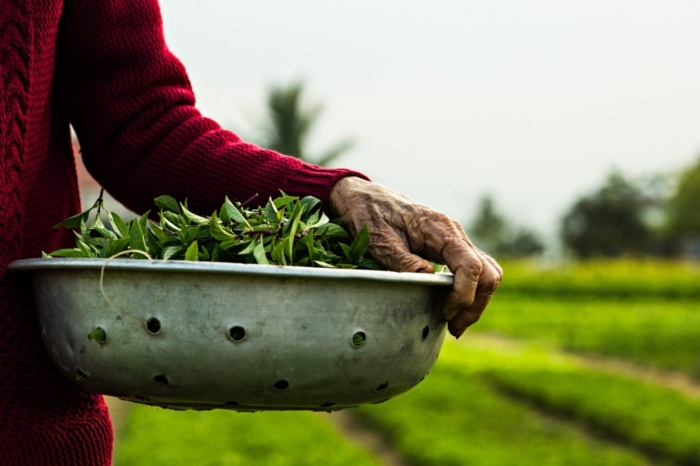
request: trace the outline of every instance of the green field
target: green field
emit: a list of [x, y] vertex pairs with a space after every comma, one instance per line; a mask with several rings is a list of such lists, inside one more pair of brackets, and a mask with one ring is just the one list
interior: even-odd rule
[[233, 466], [250, 464], [284, 466], [326, 464], [342, 466], [375, 465], [379, 464], [370, 454], [343, 439], [335, 429], [318, 415], [310, 413], [240, 413], [225, 411], [199, 412], [179, 412], [144, 406], [135, 406], [123, 434], [124, 440], [118, 443], [115, 457], [117, 466], [220, 465]]
[[[601, 262], [555, 269], [523, 264], [505, 264], [505, 280], [483, 318], [457, 342], [450, 338], [430, 375], [414, 390], [382, 405], [363, 407], [351, 412], [370, 435], [376, 436], [410, 465], [636, 465], [648, 464], [700, 465], [700, 384], [691, 381], [700, 378], [700, 269], [688, 264], [659, 263]], [[380, 464], [373, 455], [327, 421], [327, 417], [309, 413], [240, 414], [227, 412], [180, 413], [139, 406], [131, 412], [116, 452], [116, 464], [207, 464], [214, 465], [257, 464]], [[680, 385], [669, 382], [680, 377], [686, 382]], [[655, 369], [651, 378], [646, 368]]]

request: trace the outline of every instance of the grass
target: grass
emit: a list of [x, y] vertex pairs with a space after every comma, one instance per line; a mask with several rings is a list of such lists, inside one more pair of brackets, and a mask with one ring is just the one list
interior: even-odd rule
[[570, 266], [544, 267], [526, 262], [504, 263], [505, 276], [498, 295], [514, 292], [534, 296], [569, 298], [575, 296], [640, 299], [648, 297], [680, 299], [700, 299], [700, 268], [699, 264], [661, 261], [633, 261], [618, 260], [614, 261], [595, 261], [579, 263]]
[[144, 406], [134, 406], [115, 452], [115, 465], [139, 466], [180, 465], [232, 466], [249, 464], [282, 466], [315, 465], [378, 465], [377, 460], [360, 448], [347, 442], [330, 424], [319, 416], [308, 412], [297, 413], [293, 412], [239, 413], [224, 411], [199, 412], [193, 411], [179, 412]]
[[[677, 464], [700, 465], [700, 431], [698, 427], [700, 416], [700, 401], [673, 390], [619, 375], [589, 369], [580, 364], [573, 358], [532, 346], [525, 346], [520, 349], [484, 349], [473, 346], [462, 350], [463, 358], [479, 362], [471, 367], [482, 375], [489, 384], [511, 395], [534, 404], [552, 413], [565, 416], [582, 424], [604, 436], [621, 441], [636, 449]], [[456, 373], [463, 369], [453, 364], [449, 369]]]
[[379, 406], [361, 407], [356, 413], [366, 422], [384, 432], [403, 456], [410, 459], [411, 464], [422, 465], [582, 465], [636, 465], [647, 464], [647, 459], [638, 454], [607, 442], [591, 439], [579, 430], [565, 423], [539, 415], [525, 405], [503, 397], [493, 390], [479, 374], [479, 368], [468, 363], [475, 355], [455, 345], [447, 345], [430, 375], [420, 386], [408, 393]]
[[505, 293], [494, 298], [488, 310], [474, 327], [474, 331], [491, 331], [519, 338], [540, 340], [566, 349], [593, 353], [631, 360], [639, 364], [670, 370], [678, 370], [700, 379], [700, 301], [675, 301], [656, 298], [643, 300], [601, 299], [595, 298], [547, 299], [512, 293]]

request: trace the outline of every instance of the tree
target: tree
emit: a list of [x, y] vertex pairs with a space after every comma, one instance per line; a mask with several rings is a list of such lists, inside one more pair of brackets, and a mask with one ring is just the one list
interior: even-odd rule
[[470, 236], [480, 248], [498, 258], [520, 258], [541, 255], [544, 251], [544, 245], [536, 233], [528, 229], [510, 225], [503, 216], [496, 211], [495, 204], [491, 196], [483, 196], [477, 214], [468, 229]]
[[641, 255], [655, 252], [656, 244], [656, 234], [645, 220], [645, 213], [658, 202], [647, 195], [642, 187], [631, 182], [618, 173], [614, 171], [598, 191], [577, 201], [562, 220], [561, 236], [566, 247], [578, 258], [588, 258], [600, 256], [609, 257], [617, 257], [625, 255]]
[[668, 229], [671, 234], [680, 236], [700, 238], [700, 157], [695, 164], [681, 173], [675, 193], [671, 197], [668, 203]]
[[267, 96], [267, 120], [263, 125], [263, 137], [260, 145], [287, 155], [294, 156], [308, 162], [323, 166], [329, 164], [354, 145], [353, 141], [346, 139], [319, 155], [311, 156], [306, 149], [308, 137], [322, 110], [321, 104], [306, 105], [302, 102], [303, 98], [304, 86], [300, 81], [286, 86], [280, 85], [271, 87]]

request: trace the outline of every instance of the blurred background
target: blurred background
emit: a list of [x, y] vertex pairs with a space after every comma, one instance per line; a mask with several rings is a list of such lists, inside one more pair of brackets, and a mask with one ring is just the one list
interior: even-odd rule
[[[486, 314], [459, 342], [448, 341], [433, 373], [415, 390], [383, 405], [327, 415], [307, 414], [176, 413], [112, 402], [118, 432], [117, 464], [569, 464], [700, 464], [700, 89], [699, 27], [700, 3], [689, 1], [582, 2], [358, 0], [351, 3], [314, 0], [245, 2], [161, 0], [167, 43], [187, 68], [202, 112], [248, 140], [321, 165], [350, 167], [459, 220], [476, 243], [504, 264], [505, 278]], [[84, 202], [92, 205], [100, 189], [82, 173]]]

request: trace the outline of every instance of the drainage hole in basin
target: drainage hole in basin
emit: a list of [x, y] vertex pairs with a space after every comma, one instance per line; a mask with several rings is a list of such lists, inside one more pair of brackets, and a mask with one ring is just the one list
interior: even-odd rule
[[152, 334], [158, 334], [161, 328], [161, 323], [159, 319], [155, 318], [151, 318], [147, 320], [146, 325], [148, 331]]
[[275, 390], [281, 391], [286, 390], [289, 386], [289, 382], [285, 380], [280, 380], [276, 382], [275, 381], [274, 386]]
[[334, 402], [328, 402], [321, 405], [320, 406], [320, 407], [327, 408], [335, 406], [337, 404]]
[[380, 384], [376, 389], [375, 391], [378, 392], [382, 391], [388, 387], [388, 382], [387, 382]]
[[234, 326], [229, 329], [229, 335], [231, 339], [235, 342], [239, 342], [245, 338], [246, 333], [244, 328], [240, 326]]
[[422, 339], [425, 340], [428, 338], [430, 332], [430, 328], [429, 325], [427, 325], [423, 328], [422, 333]]
[[96, 327], [95, 329], [88, 334], [88, 339], [91, 340], [95, 340], [99, 343], [105, 343], [107, 338], [105, 330], [100, 327]]
[[158, 375], [154, 377], [154, 381], [159, 384], [166, 385], [170, 384], [169, 383], [169, 381], [166, 376], [162, 375]]
[[366, 335], [363, 331], [359, 331], [355, 333], [354, 333], [352, 338], [352, 342], [353, 346], [357, 347], [361, 347], [365, 343], [366, 339]]
[[223, 404], [230, 406], [236, 406], [240, 405], [240, 403], [236, 401], [227, 401]]
[[84, 379], [88, 379], [88, 377], [81, 369], [77, 368], [76, 371], [76, 381], [79, 381]]

